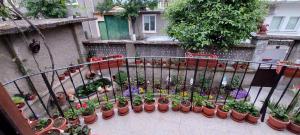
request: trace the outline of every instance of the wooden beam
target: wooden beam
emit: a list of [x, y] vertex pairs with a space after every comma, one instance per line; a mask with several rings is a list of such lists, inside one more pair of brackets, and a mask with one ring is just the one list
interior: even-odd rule
[[0, 110], [10, 122], [14, 127], [16, 129], [16, 133], [23, 135], [34, 135], [34, 133], [31, 128], [27, 121], [20, 112], [16, 106], [11, 99], [9, 95], [6, 91], [6, 90], [0, 82]]

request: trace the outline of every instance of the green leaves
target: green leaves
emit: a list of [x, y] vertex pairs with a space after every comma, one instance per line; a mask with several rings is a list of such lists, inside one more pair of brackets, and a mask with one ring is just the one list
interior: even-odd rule
[[66, 1], [64, 0], [24, 0], [23, 3], [28, 11], [28, 15], [37, 18], [41, 15], [46, 18], [61, 18], [66, 17], [67, 13]]
[[167, 29], [167, 33], [172, 37], [182, 42], [182, 47], [187, 50], [194, 50], [196, 51], [209, 46], [216, 46], [222, 48], [227, 48], [233, 46], [237, 44], [241, 41], [246, 39], [250, 37], [250, 33], [256, 31], [257, 27], [260, 22], [264, 17], [266, 13], [266, 9], [264, 4], [258, 0], [250, 0], [246, 1], [238, 0], [230, 0], [226, 1], [220, 0], [177, 0], [170, 5], [167, 9], [165, 14], [169, 21], [169, 25]]

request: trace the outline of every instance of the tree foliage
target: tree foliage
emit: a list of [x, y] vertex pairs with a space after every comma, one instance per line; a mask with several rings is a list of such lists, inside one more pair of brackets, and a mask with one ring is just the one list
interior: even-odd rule
[[211, 46], [216, 47], [223, 48], [227, 48], [238, 44], [242, 41], [250, 37], [250, 33], [256, 31], [259, 24], [263, 19], [266, 14], [267, 8], [266, 3], [259, 0], [189, 0], [176, 0], [166, 9], [166, 16], [169, 21], [169, 25], [167, 29], [167, 33], [172, 37], [182, 42], [182, 47], [187, 50], [191, 50], [196, 51], [205, 47]]
[[24, 0], [23, 3], [28, 11], [27, 15], [37, 18], [40, 16], [42, 16], [46, 18], [61, 18], [66, 17], [67, 13], [67, 9], [66, 2], [65, 0]]

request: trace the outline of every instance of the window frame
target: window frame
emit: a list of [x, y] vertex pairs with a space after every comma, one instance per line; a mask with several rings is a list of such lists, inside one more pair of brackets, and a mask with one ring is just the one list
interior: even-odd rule
[[[284, 16], [273, 16], [271, 22], [270, 21], [269, 31], [281, 31], [282, 27], [282, 26], [284, 23], [286, 17]], [[273, 19], [276, 17], [282, 17], [281, 23], [280, 24], [278, 28], [276, 29], [271, 29], [271, 25], [273, 21]]]
[[[143, 33], [156, 33], [157, 21], [156, 23], [157, 17], [156, 16], [158, 15], [155, 14], [143, 14], [142, 16], [142, 20], [143, 26], [142, 24]], [[149, 23], [149, 30], [145, 30], [145, 21], [144, 17], [146, 16], [154, 16], [155, 21], [154, 22], [155, 25], [154, 30], [150, 30], [151, 26], [150, 27], [151, 23]]]
[[[300, 22], [300, 16], [290, 16], [289, 19], [288, 19], [284, 29], [284, 31], [295, 32], [296, 32], [299, 26]], [[298, 20], [295, 27], [293, 28], [295, 29], [287, 29], [288, 24], [291, 18], [294, 18], [292, 17], [298, 18]]]

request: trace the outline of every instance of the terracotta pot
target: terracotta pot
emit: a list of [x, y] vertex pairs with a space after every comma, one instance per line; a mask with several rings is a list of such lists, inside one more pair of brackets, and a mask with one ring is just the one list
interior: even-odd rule
[[94, 124], [92, 123], [96, 122], [97, 118], [97, 116], [95, 112], [92, 114], [87, 116], [83, 116], [84, 120], [84, 123], [87, 124]]
[[129, 110], [128, 103], [128, 101], [126, 101], [126, 105], [123, 107], [119, 107], [119, 102], [117, 102], [118, 108], [118, 114], [121, 116], [126, 116], [124, 115], [128, 114]]
[[51, 128], [51, 129], [43, 131], [41, 134], [42, 135], [48, 135], [49, 133], [48, 132], [54, 131], [58, 133], [61, 133], [59, 129], [55, 128]]
[[60, 81], [64, 80], [65, 78], [65, 74], [60, 74], [58, 77]]
[[133, 106], [133, 111], [137, 113], [144, 111], [143, 110], [143, 104], [142, 104], [138, 106]]
[[258, 120], [260, 117], [261, 116], [256, 117], [250, 114], [249, 113], [246, 117], [246, 121], [249, 123], [253, 124], [257, 124]]
[[179, 104], [176, 106], [172, 106], [172, 110], [175, 111], [179, 111], [180, 109], [180, 105]]
[[69, 71], [65, 71], [64, 74], [66, 76], [70, 76], [71, 73]]
[[16, 104], [17, 108], [19, 108], [19, 109], [25, 106], [25, 103], [18, 103], [20, 104]]
[[102, 110], [102, 118], [104, 119], [108, 119], [112, 118], [114, 114], [114, 110], [113, 109], [106, 111]]
[[[63, 119], [64, 120], [63, 123], [59, 126], [58, 127], [54, 127], [62, 130], [65, 130], [67, 126], [67, 120], [65, 118], [61, 117], [54, 119], [54, 124], [57, 119]], [[54, 125], [55, 125], [55, 124]]]
[[71, 124], [76, 125], [80, 124], [80, 122], [79, 118], [77, 118], [73, 120], [71, 119], [70, 119], [67, 121]]
[[193, 112], [197, 113], [201, 113], [202, 111], [202, 106], [193, 106]]
[[243, 119], [244, 121], [247, 115], [247, 113], [240, 113], [233, 109], [231, 113], [231, 117], [234, 121], [239, 122], [243, 122]]
[[291, 121], [288, 125], [287, 128], [290, 132], [297, 134], [299, 134], [300, 132], [300, 125], [298, 125]]
[[145, 102], [144, 105], [144, 110], [147, 112], [151, 112], [155, 111], [155, 102], [154, 102], [150, 104]]
[[276, 130], [281, 131], [285, 129], [289, 123], [289, 121], [287, 122], [282, 121], [275, 118], [271, 115], [269, 115], [269, 119], [267, 120], [267, 124], [272, 128]]
[[[51, 119], [50, 118], [51, 122], [47, 127], [46, 127], [40, 131], [36, 131], [35, 134], [36, 135], [42, 135], [43, 132], [48, 130], [52, 128], [53, 126], [53, 120]], [[38, 121], [35, 121], [31, 124], [29, 125], [32, 127], [33, 127], [37, 125], [38, 123]]]
[[228, 117], [228, 113], [230, 112], [226, 112], [220, 109], [224, 106], [221, 105], [219, 106], [218, 106], [216, 115], [220, 118], [222, 119], [226, 119]]
[[56, 95], [57, 101], [58, 99], [58, 104], [61, 106], [66, 104], [67, 100], [66, 101], [66, 97], [64, 93], [65, 92], [57, 92]]
[[163, 100], [163, 97], [162, 97], [158, 99], [158, 110], [161, 112], [167, 112], [169, 109], [169, 100], [167, 99], [166, 98], [167, 102], [168, 103], [160, 103], [161, 100]]
[[210, 118], [214, 117], [215, 113], [215, 108], [209, 108], [205, 106], [204, 105], [202, 110], [203, 114], [203, 115], [209, 118]]
[[189, 112], [191, 107], [191, 103], [188, 101], [184, 101], [186, 102], [184, 105], [182, 101], [180, 105], [180, 110], [185, 113]]

